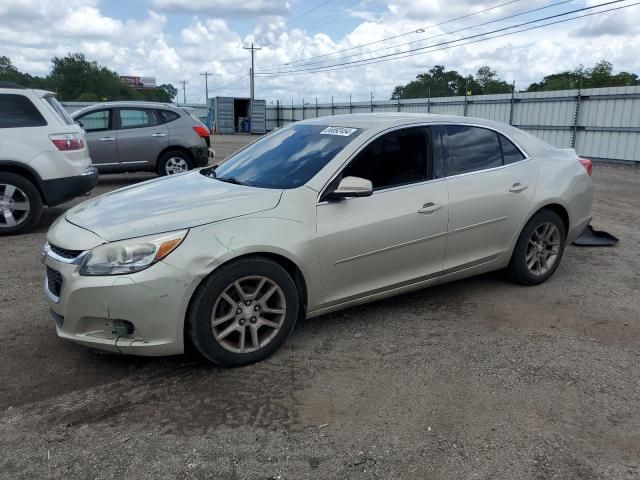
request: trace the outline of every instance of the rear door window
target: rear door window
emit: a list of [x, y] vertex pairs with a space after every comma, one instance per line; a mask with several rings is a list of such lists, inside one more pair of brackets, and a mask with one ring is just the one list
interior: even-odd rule
[[180, 115], [175, 112], [168, 110], [157, 110], [157, 113], [160, 119], [160, 123], [167, 123], [171, 122], [180, 118]]
[[44, 96], [44, 98], [54, 111], [61, 121], [67, 125], [72, 125], [75, 123], [67, 111], [62, 105], [55, 97], [51, 95]]
[[107, 130], [111, 130], [111, 125], [110, 110], [97, 110], [78, 117], [77, 120], [79, 122], [86, 132], [94, 132]]
[[455, 175], [488, 169], [502, 166], [502, 152], [497, 132], [484, 128], [460, 125], [445, 125], [446, 134], [444, 145], [447, 175]]
[[32, 127], [46, 126], [47, 122], [30, 99], [23, 95], [13, 94], [0, 94], [0, 128], [9, 128]]
[[504, 163], [505, 165], [521, 161], [525, 158], [521, 151], [515, 146], [512, 142], [502, 135], [499, 135], [499, 137], [502, 149]]
[[154, 126], [159, 124], [158, 120], [154, 111], [149, 109], [119, 109], [119, 125], [121, 129], [142, 128]]

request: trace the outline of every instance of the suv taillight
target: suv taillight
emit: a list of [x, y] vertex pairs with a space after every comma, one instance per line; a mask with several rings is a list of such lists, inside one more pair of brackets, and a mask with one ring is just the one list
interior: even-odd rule
[[588, 159], [580, 157], [578, 159], [579, 161], [586, 170], [589, 176], [593, 175], [592, 174], [592, 161]]
[[193, 126], [193, 129], [198, 136], [202, 138], [206, 138], [210, 136], [210, 132], [209, 131], [206, 127], [201, 125], [196, 125], [198, 126]]
[[55, 134], [49, 135], [50, 139], [59, 151], [67, 151], [80, 150], [84, 147], [84, 143], [82, 138], [80, 134], [74, 133], [67, 134]]

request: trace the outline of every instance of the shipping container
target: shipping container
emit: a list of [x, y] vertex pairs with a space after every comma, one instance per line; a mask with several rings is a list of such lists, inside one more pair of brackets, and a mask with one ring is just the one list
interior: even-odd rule
[[251, 99], [247, 98], [225, 97], [215, 97], [210, 99], [210, 107], [212, 111], [211, 119], [213, 119], [215, 131], [222, 134], [245, 133], [250, 133], [261, 134], [265, 133], [266, 121], [266, 100], [260, 100], [254, 99], [252, 116], [250, 112]]

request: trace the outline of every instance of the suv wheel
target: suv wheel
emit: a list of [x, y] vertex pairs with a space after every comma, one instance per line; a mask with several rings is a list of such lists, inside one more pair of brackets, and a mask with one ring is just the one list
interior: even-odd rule
[[188, 154], [177, 150], [175, 151], [170, 151], [163, 154], [160, 158], [158, 164], [158, 172], [160, 176], [170, 175], [187, 171], [192, 169], [191, 159]]
[[558, 267], [562, 258], [565, 246], [566, 236], [566, 229], [560, 217], [555, 213], [549, 210], [541, 210], [533, 216], [523, 229], [517, 242], [508, 268], [511, 279], [516, 282], [525, 285], [538, 285], [550, 278]]
[[39, 192], [33, 184], [22, 176], [11, 173], [0, 172], [0, 235], [9, 235], [21, 233], [31, 230], [38, 222], [41, 216], [43, 206]]
[[286, 270], [276, 262], [262, 257], [249, 257], [223, 266], [206, 280], [195, 293], [188, 319], [188, 332], [191, 342], [204, 357], [224, 367], [233, 367], [254, 363], [267, 357], [280, 347], [293, 330], [298, 315], [299, 301], [296, 285]]

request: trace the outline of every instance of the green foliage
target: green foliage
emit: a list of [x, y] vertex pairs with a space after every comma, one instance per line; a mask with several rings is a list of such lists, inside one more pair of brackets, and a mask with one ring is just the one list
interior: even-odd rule
[[[512, 88], [510, 84], [500, 79], [497, 73], [488, 66], [480, 67], [475, 75], [463, 76], [454, 70], [447, 71], [444, 66], [436, 65], [426, 73], [419, 74], [415, 80], [403, 85], [396, 86], [390, 99], [400, 99], [455, 96], [469, 94], [474, 95], [504, 93], [510, 93]], [[569, 89], [640, 85], [640, 78], [636, 74], [625, 72], [613, 73], [613, 64], [603, 59], [590, 69], [586, 69], [582, 66], [572, 70], [546, 76], [540, 83], [532, 83], [525, 91], [547, 91]]]
[[480, 67], [475, 76], [471, 75], [465, 77], [454, 70], [447, 71], [444, 66], [436, 65], [427, 72], [417, 76], [415, 80], [405, 85], [400, 85], [394, 88], [391, 99], [400, 99], [432, 97], [441, 97], [471, 94], [475, 95], [495, 93], [510, 93], [512, 86], [500, 79], [497, 73], [487, 66]]
[[53, 57], [52, 62], [52, 71], [47, 77], [39, 77], [20, 72], [7, 56], [0, 56], [0, 80], [13, 82], [29, 88], [34, 88], [55, 91], [60, 99], [64, 101], [97, 101], [120, 100], [136, 100], [170, 102], [177, 94], [177, 89], [170, 84], [165, 84], [156, 88], [142, 89], [138, 90], [122, 84], [117, 73], [93, 61], [88, 61], [82, 53], [71, 53], [64, 57]]
[[536, 91], [545, 91], [570, 89], [627, 86], [640, 85], [640, 80], [636, 74], [625, 72], [620, 72], [613, 75], [613, 65], [606, 60], [602, 60], [589, 69], [585, 69], [582, 65], [573, 70], [545, 76], [541, 82], [532, 84], [525, 90], [529, 92]]

